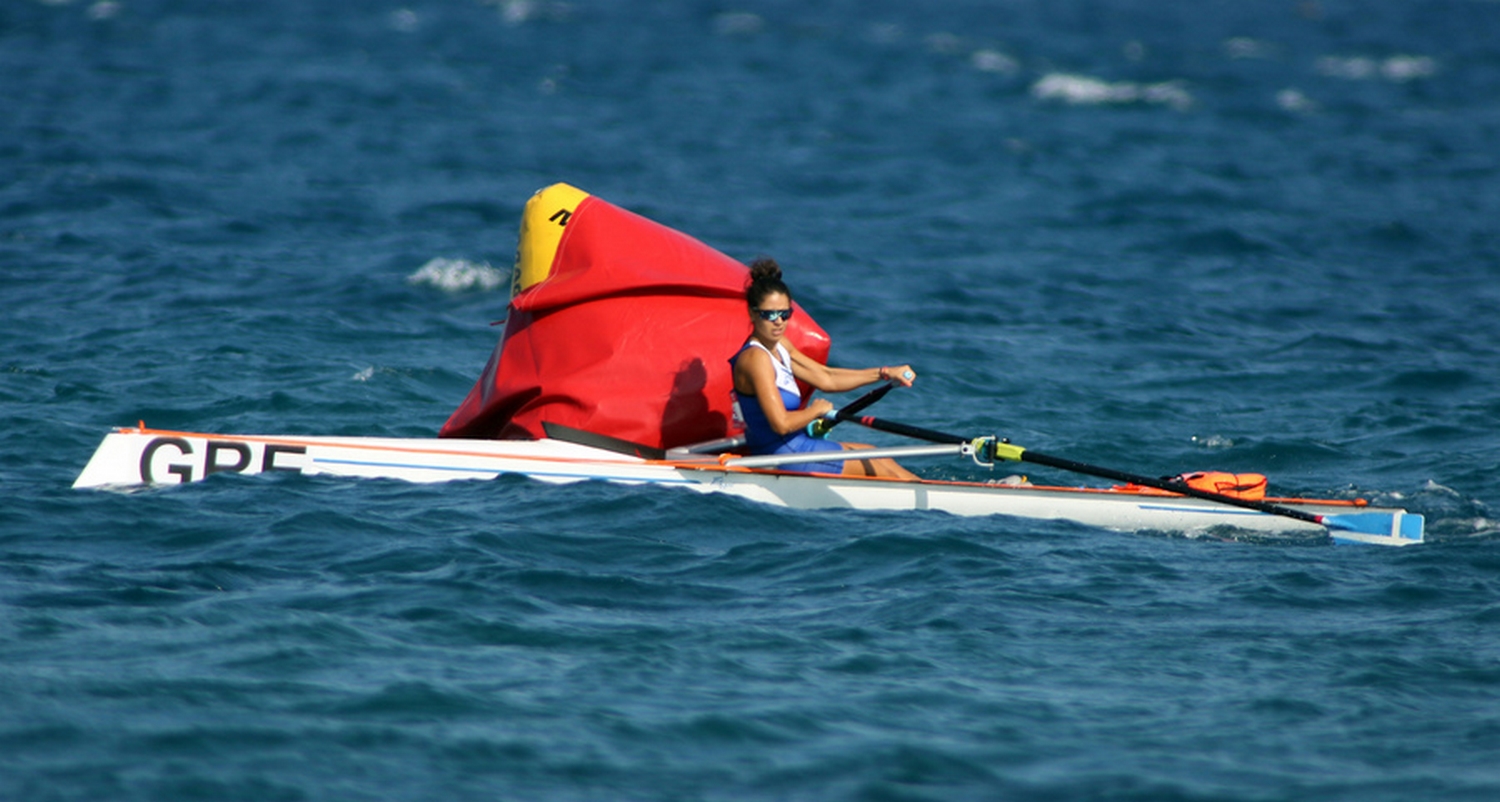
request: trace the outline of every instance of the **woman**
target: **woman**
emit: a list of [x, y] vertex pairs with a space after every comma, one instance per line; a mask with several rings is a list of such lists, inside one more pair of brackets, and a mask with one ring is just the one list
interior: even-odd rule
[[[814, 399], [806, 408], [793, 409], [801, 401], [796, 380], [801, 380], [824, 392], [844, 392], [891, 378], [910, 387], [916, 375], [908, 365], [855, 370], [828, 367], [805, 356], [784, 337], [792, 311], [792, 295], [782, 279], [779, 265], [772, 259], [762, 257], [751, 264], [746, 297], [753, 329], [751, 336], [731, 361], [736, 405], [745, 426], [747, 444], [752, 454], [828, 452], [871, 448], [863, 444], [846, 444], [810, 437], [806, 432], [807, 426], [834, 408], [823, 398]], [[836, 460], [788, 465], [785, 470], [910, 479], [918, 478], [889, 458]]]

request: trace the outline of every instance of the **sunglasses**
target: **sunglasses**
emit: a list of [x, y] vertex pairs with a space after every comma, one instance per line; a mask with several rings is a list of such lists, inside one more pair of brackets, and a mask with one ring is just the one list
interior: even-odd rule
[[788, 321], [794, 312], [790, 307], [785, 309], [756, 309], [754, 310], [759, 316], [763, 320], [770, 322]]

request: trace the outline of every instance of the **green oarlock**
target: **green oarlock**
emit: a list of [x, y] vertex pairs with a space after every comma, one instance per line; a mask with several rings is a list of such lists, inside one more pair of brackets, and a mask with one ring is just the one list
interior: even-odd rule
[[1001, 460], [1018, 462], [1022, 461], [1022, 455], [1025, 449], [1021, 447], [996, 439], [990, 437], [993, 441], [992, 449], [994, 458]]
[[1025, 449], [1013, 445], [994, 436], [985, 436], [972, 439], [969, 443], [970, 448], [980, 462], [987, 464], [997, 461], [1022, 461], [1022, 453]]

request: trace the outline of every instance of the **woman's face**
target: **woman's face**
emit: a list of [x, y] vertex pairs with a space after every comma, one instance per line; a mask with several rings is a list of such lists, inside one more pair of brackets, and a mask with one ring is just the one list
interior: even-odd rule
[[759, 306], [750, 312], [755, 334], [765, 340], [776, 341], [780, 340], [786, 331], [791, 314], [791, 303], [787, 295], [777, 292], [772, 292], [763, 297]]

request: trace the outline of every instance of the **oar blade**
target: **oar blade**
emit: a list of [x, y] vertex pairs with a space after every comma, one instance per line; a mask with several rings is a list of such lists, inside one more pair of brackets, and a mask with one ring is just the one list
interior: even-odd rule
[[1408, 545], [1423, 542], [1425, 526], [1424, 515], [1396, 511], [1392, 512], [1368, 512], [1326, 515], [1321, 521], [1330, 531], [1330, 535], [1336, 542], [1372, 543], [1384, 545]]

